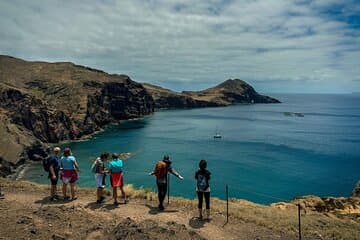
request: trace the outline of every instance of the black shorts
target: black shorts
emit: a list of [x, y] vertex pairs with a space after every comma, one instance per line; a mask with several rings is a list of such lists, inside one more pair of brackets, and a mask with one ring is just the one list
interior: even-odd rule
[[53, 185], [57, 185], [59, 177], [59, 172], [55, 172], [56, 178], [57, 179], [53, 179], [51, 175], [51, 173], [49, 173], [49, 176], [48, 176], [50, 180], [52, 186]]

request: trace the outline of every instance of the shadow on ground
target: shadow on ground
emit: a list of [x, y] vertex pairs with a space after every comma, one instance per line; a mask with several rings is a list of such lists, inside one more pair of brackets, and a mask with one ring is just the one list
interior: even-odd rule
[[170, 209], [159, 210], [158, 207], [155, 207], [148, 204], [145, 204], [145, 206], [149, 208], [149, 212], [148, 213], [152, 215], [154, 215], [162, 213], [166, 212], [164, 213], [178, 212], [178, 210]]

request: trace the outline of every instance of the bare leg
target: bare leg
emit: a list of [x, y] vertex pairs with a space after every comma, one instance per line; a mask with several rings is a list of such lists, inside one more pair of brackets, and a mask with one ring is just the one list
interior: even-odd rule
[[120, 187], [120, 188], [122, 195], [122, 197], [125, 204], [126, 202], [126, 194], [123, 188], [123, 186]]
[[67, 184], [63, 183], [62, 189], [64, 200], [67, 196]]
[[114, 203], [117, 203], [117, 187], [113, 187], [113, 195]]
[[70, 183], [71, 193], [72, 200], [73, 199], [75, 199], [75, 183]]

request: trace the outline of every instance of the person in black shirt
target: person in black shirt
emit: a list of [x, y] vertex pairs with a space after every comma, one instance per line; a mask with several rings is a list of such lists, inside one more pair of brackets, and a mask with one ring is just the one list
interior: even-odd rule
[[196, 192], [197, 190], [198, 201], [199, 219], [203, 218], [202, 210], [203, 198], [205, 198], [206, 210], [206, 218], [210, 220], [210, 189], [209, 182], [211, 173], [207, 170], [206, 171], [207, 165], [207, 164], [206, 160], [201, 160], [199, 163], [199, 168], [197, 172], [196, 170], [195, 177], [195, 178], [197, 182]]
[[53, 201], [57, 200], [57, 194], [56, 196], [57, 188], [57, 184], [59, 177], [59, 173], [60, 167], [59, 163], [60, 155], [59, 157], [60, 149], [59, 147], [54, 147], [54, 150], [53, 148], [54, 155], [50, 156], [49, 165], [49, 173], [48, 178], [50, 179], [51, 185], [50, 196], [50, 200]]

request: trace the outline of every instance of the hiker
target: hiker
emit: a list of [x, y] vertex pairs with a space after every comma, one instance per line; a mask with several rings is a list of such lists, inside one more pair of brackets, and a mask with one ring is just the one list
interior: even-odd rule
[[127, 203], [126, 194], [123, 188], [124, 184], [123, 179], [123, 162], [124, 161], [119, 158], [119, 154], [115, 153], [112, 154], [112, 159], [109, 164], [110, 179], [111, 185], [113, 189], [113, 193], [114, 205], [118, 205], [119, 203], [117, 199], [118, 197], [117, 192], [117, 188], [119, 187], [121, 191], [123, 200], [124, 205], [125, 204]]
[[206, 218], [210, 220], [210, 189], [209, 182], [211, 173], [205, 168], [207, 168], [207, 164], [206, 160], [201, 160], [199, 163], [199, 168], [196, 172], [195, 174], [195, 178], [197, 182], [197, 186], [196, 188], [198, 199], [198, 203], [199, 219], [203, 218], [202, 212], [203, 214], [202, 208], [203, 202], [203, 198], [205, 198], [206, 210]]
[[75, 196], [75, 183], [78, 179], [78, 174], [76, 173], [80, 170], [78, 164], [74, 156], [72, 156], [71, 149], [69, 148], [65, 148], [63, 154], [63, 155], [60, 160], [60, 169], [62, 170], [61, 175], [61, 177], [63, 184], [62, 190], [63, 194], [64, 200], [69, 200], [70, 198], [67, 194], [67, 186], [70, 182], [71, 196], [71, 200], [75, 200], [78, 198], [76, 197]]
[[51, 185], [50, 194], [50, 201], [54, 201], [58, 200], [57, 191], [57, 182], [58, 184], [60, 166], [59, 162], [60, 158], [59, 154], [61, 149], [58, 147], [54, 147], [53, 150], [53, 155], [52, 155], [47, 159], [48, 169], [48, 177], [50, 180]]
[[155, 175], [156, 177], [156, 182], [158, 190], [158, 194], [159, 206], [158, 205], [159, 210], [163, 211], [165, 209], [163, 203], [166, 196], [167, 190], [167, 178], [168, 172], [172, 173], [175, 176], [182, 180], [184, 179], [176, 170], [172, 168], [170, 159], [168, 155], [164, 155], [163, 159], [158, 161], [155, 166], [155, 168], [153, 172], [149, 173], [149, 175]]
[[110, 153], [104, 152], [97, 158], [93, 164], [92, 169], [92, 170], [95, 174], [95, 179], [97, 187], [97, 203], [102, 203], [102, 202], [105, 198], [103, 195], [103, 190], [105, 187], [105, 175], [106, 177], [105, 163], [107, 160], [109, 156], [109, 154]]

